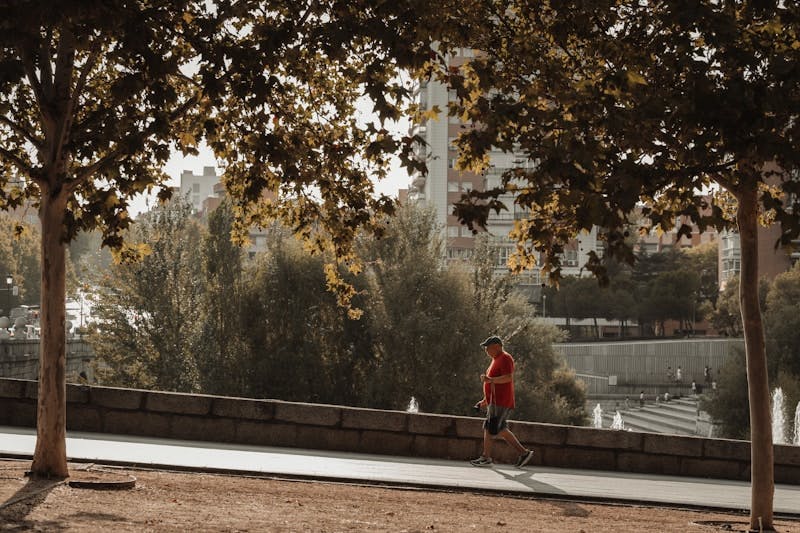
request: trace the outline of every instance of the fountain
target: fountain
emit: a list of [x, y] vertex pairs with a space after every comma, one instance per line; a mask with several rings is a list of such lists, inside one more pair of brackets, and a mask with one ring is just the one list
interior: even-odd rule
[[800, 401], [799, 401], [795, 411], [794, 422], [794, 427], [793, 444], [800, 447]]
[[624, 422], [622, 416], [619, 411], [616, 411], [610, 428], [616, 430], [624, 430]]
[[772, 401], [772, 436], [774, 444], [787, 444], [786, 435], [786, 423], [784, 407], [784, 397], [782, 389], [779, 387], [773, 390]]
[[412, 396], [407, 407], [406, 412], [411, 413], [418, 413], [419, 411], [419, 407], [418, 402], [414, 396]]
[[602, 408], [599, 402], [593, 410], [593, 428], [602, 428]]

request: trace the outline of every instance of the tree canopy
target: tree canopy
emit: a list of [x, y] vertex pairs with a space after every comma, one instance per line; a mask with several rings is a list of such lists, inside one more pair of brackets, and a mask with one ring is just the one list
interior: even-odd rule
[[[459, 166], [480, 171], [485, 168], [491, 147], [523, 155], [534, 165], [507, 169], [500, 189], [468, 194], [455, 211], [469, 225], [483, 225], [490, 210], [504, 209], [497, 196], [513, 191], [516, 203], [532, 214], [510, 233], [518, 243], [517, 268], [533, 266], [537, 250], [545, 258], [540, 266], [556, 280], [560, 275], [559, 255], [573, 235], [596, 225], [604, 229], [607, 254], [630, 261], [634, 260], [623, 230], [628, 214], [640, 206], [648, 228], [654, 225], [668, 230], [685, 214], [702, 229], [708, 223], [720, 228], [731, 226], [721, 203], [698, 194], [720, 188], [735, 197], [735, 223], [741, 241], [741, 294], [750, 392], [753, 495], [750, 527], [772, 528], [773, 463], [763, 326], [758, 308], [757, 227], [760, 212], [781, 225], [781, 244], [798, 237], [798, 182], [793, 177], [800, 167], [800, 153], [796, 149], [800, 132], [800, 6], [796, 2], [704, 1], [619, 2], [606, 0], [545, 2], [533, 9], [529, 2], [511, 0], [464, 7], [473, 28], [471, 46], [482, 52], [461, 68], [443, 69], [440, 76], [456, 90], [459, 100], [449, 111], [480, 126], [465, 130], [456, 142], [461, 150]], [[586, 267], [601, 277], [605, 276], [602, 258], [593, 255]], [[684, 235], [691, 229], [682, 225], [677, 234]]]
[[[141, 250], [124, 246], [124, 231], [130, 226], [129, 203], [133, 196], [155, 190], [162, 199], [171, 195], [162, 166], [174, 149], [191, 154], [204, 138], [227, 167], [223, 181], [235, 200], [234, 212], [241, 227], [279, 217], [315, 249], [333, 248], [336, 260], [347, 260], [359, 226], [381, 231], [380, 215], [391, 212], [394, 204], [386, 197], [374, 196], [371, 177], [385, 175], [390, 153], [396, 152], [407, 166], [421, 168], [413, 156], [414, 137], [391, 135], [382, 121], [399, 118], [411, 90], [397, 74], [401, 68], [417, 69], [430, 59], [430, 44], [440, 30], [430, 4], [416, 0], [379, 3], [363, 1], [308, 2], [240, 0], [215, 4], [201, 0], [109, 2], [12, 0], [0, 6], [0, 209], [14, 208], [28, 201], [38, 205], [41, 224], [42, 302], [37, 438], [32, 474], [66, 477], [65, 310], [65, 245], [79, 232], [99, 227], [105, 245], [116, 249], [121, 259], [141, 256]], [[359, 100], [371, 102], [380, 119], [364, 124], [353, 117]], [[335, 267], [327, 269], [330, 284], [339, 288], [345, 304], [350, 296]]]

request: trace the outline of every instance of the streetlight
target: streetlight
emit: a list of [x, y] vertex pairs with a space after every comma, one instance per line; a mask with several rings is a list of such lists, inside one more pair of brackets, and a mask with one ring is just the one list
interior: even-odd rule
[[13, 283], [13, 278], [11, 274], [7, 274], [6, 279], [6, 295], [7, 315], [10, 319], [10, 310], [11, 302], [10, 302]]

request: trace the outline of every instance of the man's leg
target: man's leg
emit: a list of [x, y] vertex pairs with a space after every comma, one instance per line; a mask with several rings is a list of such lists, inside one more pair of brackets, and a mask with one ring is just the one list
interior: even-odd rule
[[494, 438], [489, 432], [489, 431], [485, 429], [483, 439], [483, 456], [487, 458], [492, 458], [492, 453]]
[[521, 444], [517, 438], [508, 428], [504, 428], [499, 434], [507, 443], [517, 450], [519, 456], [516, 463], [516, 466], [521, 468], [528, 464], [531, 460], [533, 456], [533, 451], [528, 449], [521, 445]]
[[[505, 428], [499, 432], [498, 436], [502, 437], [508, 444], [515, 448], [518, 454], [526, 453], [528, 450], [523, 446], [521, 444], [514, 434], [507, 428]], [[484, 439], [484, 448], [487, 442]]]

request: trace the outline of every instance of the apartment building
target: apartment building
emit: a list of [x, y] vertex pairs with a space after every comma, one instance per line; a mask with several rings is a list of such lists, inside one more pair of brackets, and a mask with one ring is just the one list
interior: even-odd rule
[[[500, 186], [503, 171], [525, 164], [526, 159], [523, 155], [493, 151], [490, 155], [490, 166], [484, 175], [456, 169], [457, 150], [453, 142], [467, 124], [455, 117], [448, 117], [446, 111], [448, 104], [456, 98], [455, 93], [434, 80], [418, 85], [417, 98], [421, 109], [428, 111], [436, 107], [443, 111], [439, 117], [414, 126], [412, 132], [426, 140], [426, 146], [421, 148], [417, 156], [427, 162], [428, 175], [412, 175], [406, 198], [434, 207], [445, 244], [445, 261], [450, 264], [468, 261], [475, 247], [475, 237], [469, 229], [461, 225], [453, 214], [453, 204], [471, 190], [486, 190]], [[498, 198], [506, 205], [507, 210], [490, 215], [487, 226], [491, 245], [497, 252], [496, 271], [508, 272], [507, 262], [516, 245], [507, 237], [516, 220], [529, 216], [528, 212], [515, 204], [513, 195], [509, 194]], [[580, 236], [567, 246], [562, 261], [562, 275], [588, 275], [580, 268], [588, 259], [590, 251], [602, 251], [602, 243], [597, 240], [597, 231], [593, 230]], [[535, 269], [517, 278], [521, 285], [539, 288], [544, 281], [539, 270]], [[459, 65], [473, 57], [473, 50], [461, 49], [451, 60], [451, 65]]]

